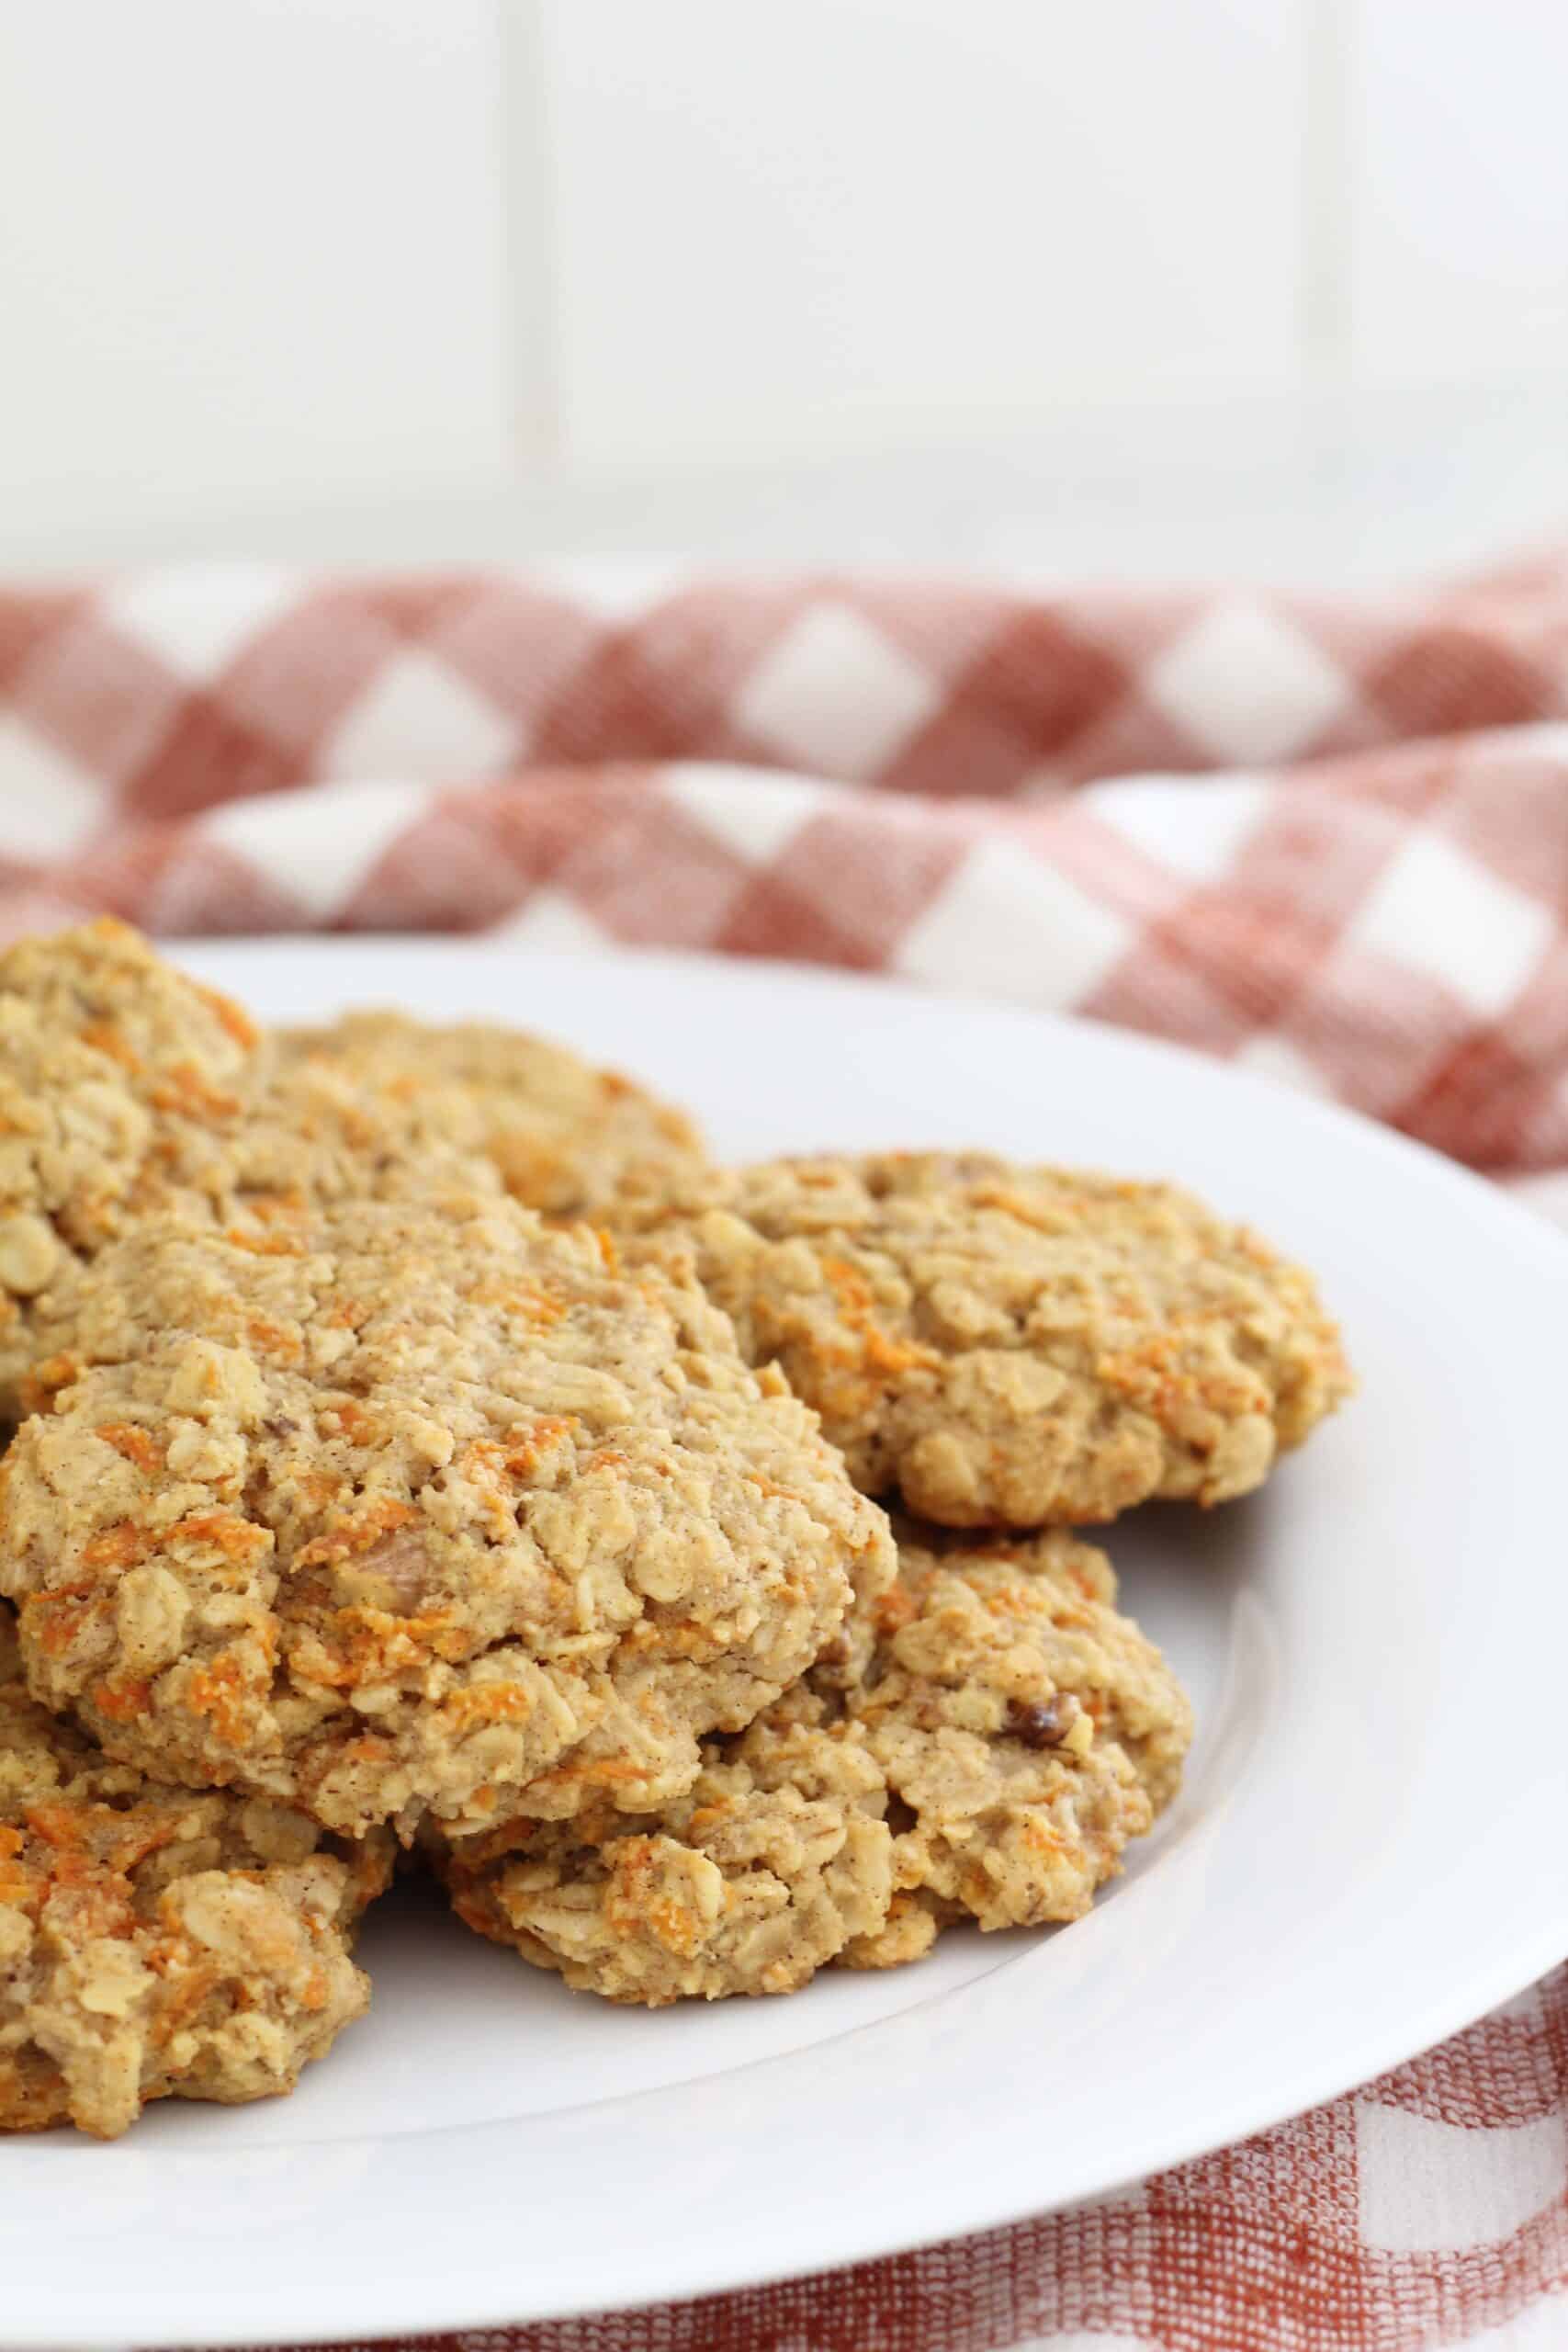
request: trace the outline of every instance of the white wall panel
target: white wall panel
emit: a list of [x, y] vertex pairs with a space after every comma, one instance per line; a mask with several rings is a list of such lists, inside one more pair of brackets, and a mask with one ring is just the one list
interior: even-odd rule
[[955, 437], [1047, 413], [1055, 401], [1117, 391], [1146, 398], [1164, 383], [1277, 386], [1294, 380], [1302, 353], [1303, 0], [1217, 0], [1174, 8], [1142, 0], [803, 0], [765, 9], [714, 0], [509, 0], [538, 10], [555, 166], [558, 398], [566, 448], [590, 461], [846, 444], [931, 432]]
[[51, 511], [132, 517], [217, 494], [494, 478], [509, 460], [528, 395], [529, 321], [514, 339], [505, 254], [497, 24], [491, 0], [41, 0], [0, 12], [0, 534]]
[[1364, 380], [1393, 383], [1444, 377], [1487, 377], [1568, 364], [1568, 9], [1551, 0], [1360, 0], [1344, 12], [1349, 44], [1346, 86], [1351, 246], [1348, 309], [1352, 366]]

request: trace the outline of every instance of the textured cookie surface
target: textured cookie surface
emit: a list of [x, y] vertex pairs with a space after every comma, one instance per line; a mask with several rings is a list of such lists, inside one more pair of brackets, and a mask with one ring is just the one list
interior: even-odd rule
[[1114, 1609], [1114, 1581], [1103, 1554], [1056, 1530], [1032, 1541], [979, 1549], [910, 1537], [901, 1544], [899, 1583], [857, 1613], [809, 1679], [812, 1691], [829, 1712], [840, 1703], [908, 1819], [896, 1843], [897, 1881], [942, 1917], [971, 1917], [987, 1928], [1070, 1919], [1088, 1908], [1097, 1887], [1118, 1870], [1122, 1849], [1176, 1794], [1191, 1731], [1190, 1705], [1163, 1657], [1134, 1623]]
[[392, 1845], [384, 1832], [356, 1848], [326, 1837], [301, 1813], [272, 1802], [177, 1790], [108, 1760], [80, 1735], [44, 1713], [25, 1691], [10, 1613], [0, 1607], [0, 2131], [33, 2130], [67, 2120], [104, 2137], [124, 2131], [146, 2101], [169, 2095], [235, 2103], [285, 2092], [368, 2002], [368, 1983], [348, 1956], [348, 1938], [360, 1911], [387, 1881]]
[[593, 1798], [631, 1809], [672, 1800], [696, 1775], [700, 1734], [743, 1724], [804, 1668], [840, 1623], [853, 1588], [877, 1590], [894, 1573], [890, 1533], [776, 1374], [750, 1372], [711, 1304], [651, 1270], [623, 1277], [607, 1238], [582, 1227], [555, 1233], [510, 1200], [457, 1193], [403, 1203], [351, 1202], [261, 1234], [145, 1224], [101, 1256], [55, 1331], [54, 1409], [25, 1423], [0, 1469], [0, 1589], [17, 1602], [31, 1687], [51, 1706], [73, 1708], [109, 1753], [195, 1786], [233, 1783], [304, 1804], [325, 1823], [355, 1832], [389, 1818], [409, 1830], [425, 1811], [479, 1828], [526, 1789], [532, 1812], [568, 1815]]
[[305, 1068], [342, 1069], [413, 1143], [432, 1138], [488, 1157], [513, 1197], [548, 1216], [604, 1218], [624, 1202], [655, 1201], [698, 1178], [707, 1163], [697, 1133], [686, 1115], [616, 1073], [593, 1068], [565, 1047], [525, 1033], [481, 1023], [427, 1024], [389, 1011], [351, 1012], [330, 1026], [283, 1032], [278, 1041], [286, 1061]]
[[1103, 1521], [1152, 1494], [1218, 1502], [1258, 1486], [1280, 1449], [1295, 1445], [1348, 1390], [1340, 1343], [1308, 1276], [1175, 1189], [969, 1156], [907, 1155], [766, 1163], [718, 1180], [649, 1227], [653, 1250], [687, 1250], [708, 1294], [731, 1315], [749, 1359], [778, 1363], [845, 1453], [864, 1492], [901, 1493], [909, 1510], [945, 1525], [1018, 1527]]
[[146, 1218], [176, 1215], [199, 1222], [267, 1229], [287, 1225], [319, 1204], [362, 1194], [396, 1197], [455, 1177], [479, 1190], [498, 1187], [495, 1170], [444, 1132], [412, 1136], [408, 1121], [377, 1105], [343, 1069], [283, 1065], [238, 1006], [185, 977], [124, 925], [107, 922], [19, 944], [0, 959], [0, 1415], [12, 1419], [36, 1400], [28, 1384], [34, 1363], [56, 1343], [39, 1326], [43, 1296], [59, 1305], [80, 1270]]
[[89, 1259], [120, 1233], [136, 1211], [137, 1190], [192, 1144], [233, 1128], [258, 1038], [242, 1012], [164, 963], [129, 928], [106, 921], [48, 938], [24, 940], [0, 957], [0, 1412], [13, 1413], [29, 1354], [31, 1302], [74, 1261]]
[[489, 1838], [436, 1852], [460, 1917], [470, 1926], [581, 1989], [621, 2002], [659, 2007], [681, 1997], [792, 1993], [852, 1942], [883, 1929], [893, 1897], [893, 1847], [881, 1774], [853, 1737], [795, 1720], [785, 1700], [733, 1741], [705, 1741], [703, 1769], [693, 1789], [676, 1804], [630, 1826], [602, 1809], [566, 1824], [514, 1820]]
[[436, 1860], [468, 1923], [581, 1989], [654, 2007], [684, 1996], [792, 1992], [825, 1963], [882, 1968], [919, 1958], [942, 1926], [968, 1917], [989, 1928], [1078, 1917], [1177, 1786], [1191, 1728], [1189, 1703], [1156, 1649], [1113, 1606], [1114, 1581], [1104, 1555], [1056, 1532], [1019, 1544], [977, 1550], [908, 1534], [895, 1587], [860, 1601], [818, 1665], [737, 1738], [706, 1740], [700, 1781], [681, 1803], [630, 1825], [599, 1808], [565, 1824], [515, 1816], [482, 1838], [437, 1843]]

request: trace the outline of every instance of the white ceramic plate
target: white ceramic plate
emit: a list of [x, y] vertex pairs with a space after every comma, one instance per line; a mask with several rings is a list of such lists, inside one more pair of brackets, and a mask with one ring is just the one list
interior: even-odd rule
[[371, 942], [206, 947], [185, 959], [275, 1019], [391, 999], [430, 1016], [481, 1012], [554, 1031], [695, 1104], [726, 1152], [952, 1141], [1178, 1176], [1318, 1268], [1365, 1385], [1360, 1396], [1256, 1498], [1209, 1516], [1175, 1508], [1140, 1513], [1111, 1534], [1130, 1605], [1171, 1654], [1195, 1696], [1201, 1727], [1186, 1794], [1090, 1918], [1056, 1936], [953, 1934], [925, 1964], [885, 1976], [824, 1975], [796, 1998], [641, 2014], [582, 1999], [449, 1923], [433, 1897], [401, 1894], [371, 1917], [364, 1940], [376, 2008], [285, 2103], [234, 2111], [167, 2104], [107, 2148], [62, 2133], [0, 2145], [0, 2342], [163, 2345], [318, 2339], [504, 2322], [713, 2290], [870, 2256], [1085, 2198], [1253, 2131], [1368, 2078], [1510, 1995], [1568, 1951], [1562, 1675], [1568, 1630], [1561, 1513], [1568, 1248], [1547, 1227], [1433, 1156], [1345, 1114], [1187, 1055], [1100, 1028], [868, 982], [682, 958], [577, 960], [481, 946]]

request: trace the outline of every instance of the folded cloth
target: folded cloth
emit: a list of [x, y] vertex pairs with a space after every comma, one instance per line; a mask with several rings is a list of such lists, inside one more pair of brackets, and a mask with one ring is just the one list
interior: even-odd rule
[[[254, 567], [173, 568], [60, 588], [0, 591], [0, 936], [107, 910], [162, 933], [327, 930], [492, 931], [530, 944], [667, 945], [819, 961], [1074, 1011], [1191, 1044], [1338, 1098], [1516, 1185], [1568, 1218], [1568, 554], [1377, 606], [1225, 589], [1060, 592], [871, 575], [718, 577], [616, 564], [328, 580]], [[1314, 2114], [1092, 2207], [829, 2276], [647, 2312], [486, 2334], [487, 2346], [554, 2352], [997, 2351], [1031, 2343], [1216, 2352], [1358, 2352], [1473, 2342], [1501, 2351], [1568, 2343], [1568, 1969], [1439, 2050]]]

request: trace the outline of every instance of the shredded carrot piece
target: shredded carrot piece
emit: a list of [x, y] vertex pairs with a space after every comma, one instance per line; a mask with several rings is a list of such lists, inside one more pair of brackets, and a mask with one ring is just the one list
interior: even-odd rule
[[227, 1229], [225, 1238], [231, 1245], [259, 1256], [293, 1257], [304, 1255], [303, 1243], [294, 1236], [272, 1229], [256, 1232], [234, 1225]]
[[96, 1021], [85, 1024], [80, 1032], [81, 1042], [116, 1062], [133, 1076], [142, 1069], [141, 1061], [118, 1029], [108, 1021]]
[[230, 1561], [239, 1562], [269, 1546], [269, 1532], [255, 1523], [221, 1510], [187, 1514], [171, 1528], [165, 1540], [169, 1544], [178, 1541], [213, 1545]]
[[302, 1354], [302, 1341], [298, 1329], [263, 1317], [253, 1317], [247, 1324], [247, 1335], [253, 1346], [261, 1353], [286, 1363], [297, 1362]]
[[222, 993], [203, 984], [196, 983], [196, 992], [216, 1016], [229, 1036], [247, 1051], [259, 1042], [260, 1034], [255, 1024], [240, 1006]]
[[114, 1721], [130, 1721], [146, 1711], [151, 1698], [152, 1684], [145, 1679], [127, 1679], [118, 1682], [107, 1680], [98, 1684], [92, 1693], [93, 1701], [100, 1713]]
[[220, 1653], [209, 1667], [197, 1669], [190, 1675], [186, 1692], [186, 1703], [190, 1713], [209, 1717], [216, 1736], [229, 1746], [242, 1745], [249, 1731], [252, 1713], [247, 1680], [239, 1660], [230, 1652]]
[[418, 1510], [412, 1504], [389, 1495], [368, 1504], [353, 1517], [343, 1520], [301, 1548], [297, 1560], [300, 1566], [335, 1564], [368, 1551], [385, 1536], [419, 1518]]
[[483, 1724], [526, 1721], [533, 1713], [533, 1703], [527, 1692], [516, 1684], [490, 1684], [459, 1690], [448, 1700], [443, 1712], [460, 1732]]
[[92, 1538], [84, 1545], [82, 1555], [84, 1565], [90, 1568], [125, 1569], [143, 1558], [150, 1547], [150, 1538], [146, 1530], [130, 1520], [117, 1521]]
[[21, 1617], [28, 1634], [50, 1657], [60, 1657], [71, 1648], [81, 1632], [96, 1618], [102, 1603], [68, 1589], [62, 1592], [29, 1596], [21, 1605]]
[[93, 1434], [142, 1470], [151, 1472], [162, 1466], [164, 1459], [163, 1449], [149, 1430], [130, 1423], [111, 1423], [96, 1427]]
[[242, 1105], [237, 1096], [212, 1087], [194, 1064], [187, 1061], [173, 1066], [164, 1080], [151, 1091], [153, 1108], [197, 1119], [221, 1122], [236, 1117]]

